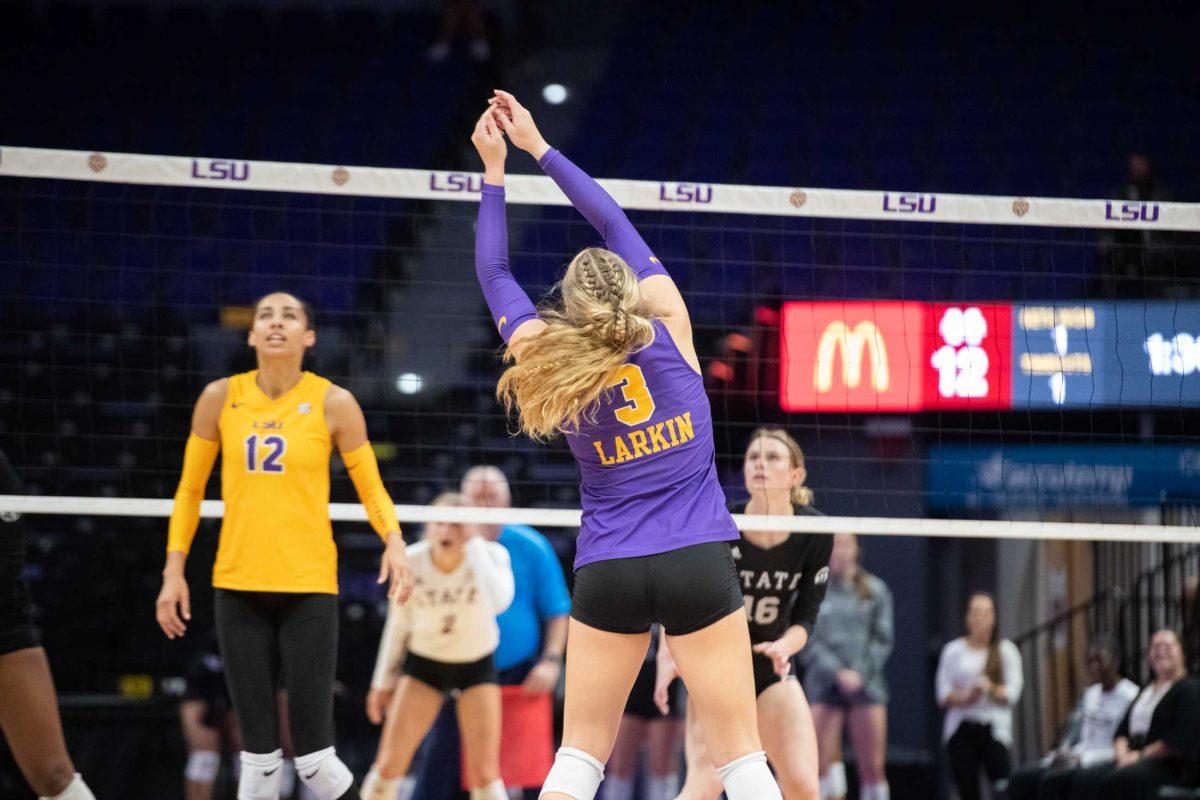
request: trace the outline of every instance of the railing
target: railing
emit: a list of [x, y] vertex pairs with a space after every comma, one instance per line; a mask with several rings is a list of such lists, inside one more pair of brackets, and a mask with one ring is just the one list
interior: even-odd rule
[[1053, 744], [1086, 685], [1085, 654], [1088, 645], [1096, 635], [1112, 636], [1123, 675], [1142, 685], [1150, 678], [1146, 656], [1152, 632], [1168, 627], [1180, 632], [1189, 669], [1200, 666], [1200, 598], [1197, 593], [1200, 570], [1200, 545], [1145, 545], [1154, 566], [1139, 573], [1130, 585], [1103, 588], [1087, 601], [1067, 609], [1014, 639], [1024, 660], [1026, 688], [1015, 712], [1017, 756], [1024, 764], [1043, 755]]

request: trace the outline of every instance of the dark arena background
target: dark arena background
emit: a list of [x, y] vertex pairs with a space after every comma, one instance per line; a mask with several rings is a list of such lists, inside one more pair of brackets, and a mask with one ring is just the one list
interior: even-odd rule
[[[579, 513], [579, 471], [561, 438], [544, 447], [519, 434], [494, 397], [502, 352], [473, 272], [474, 224], [483, 179], [468, 136], [494, 87], [509, 89], [531, 109], [545, 137], [608, 188], [670, 271], [688, 303], [714, 420], [717, 466], [728, 499], [744, 499], [743, 454], [755, 428], [783, 427], [801, 444], [818, 517], [795, 517], [792, 531], [857, 534], [862, 566], [890, 588], [895, 629], [886, 667], [886, 774], [896, 800], [957, 797], [935, 678], [944, 645], [963, 635], [966, 601], [977, 591], [994, 596], [999, 634], [1019, 651], [1024, 689], [1011, 705], [1011, 767], [1035, 764], [1057, 746], [1088, 683], [1088, 646], [1111, 641], [1120, 672], [1141, 687], [1156, 679], [1148, 655], [1155, 631], [1175, 629], [1187, 672], [1200, 666], [1200, 76], [1196, 5], [827, 3], [488, 0], [178, 0], [0, 2], [0, 447], [21, 483], [0, 493], [0, 513], [23, 526], [27, 549], [23, 569], [73, 763], [100, 800], [183, 799], [188, 751], [178, 712], [214, 625], [211, 577], [221, 507], [208, 503], [186, 568], [194, 609], [187, 636], [168, 641], [154, 620], [171, 509], [195, 400], [207, 382], [255, 366], [245, 335], [258, 297], [282, 289], [312, 303], [318, 339], [304, 366], [351, 390], [363, 407], [381, 472], [411, 542], [419, 536], [430, 502], [479, 463], [499, 466], [512, 488], [512, 509], [486, 519], [463, 507], [451, 519], [532, 524], [550, 541], [570, 585]], [[339, 459], [332, 461], [332, 497], [340, 592], [336, 712], [338, 754], [360, 781], [374, 759], [380, 733], [363, 712], [387, 606], [377, 575], [381, 550]], [[512, 271], [535, 298], [551, 288], [574, 252], [599, 240], [532, 160], [509, 145], [508, 216]], [[599, 797], [656, 799], [650, 773], [677, 775], [678, 748], [630, 767], [626, 795], [603, 784]], [[1177, 752], [1181, 786], [1200, 785], [1200, 704]], [[0, 747], [0, 798], [34, 798], [9, 748]], [[224, 752], [211, 797], [235, 798], [237, 747]], [[846, 787], [832, 797], [860, 797], [856, 748], [845, 740]], [[984, 796], [1018, 798], [1003, 778], [983, 781]], [[561, 734], [562, 684], [552, 699]]]

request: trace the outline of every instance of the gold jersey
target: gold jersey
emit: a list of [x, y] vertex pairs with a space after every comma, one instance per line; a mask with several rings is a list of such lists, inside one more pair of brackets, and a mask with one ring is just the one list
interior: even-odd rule
[[325, 397], [331, 381], [306, 371], [298, 384], [274, 401], [256, 385], [257, 370], [230, 376], [226, 400], [219, 417], [222, 457], [222, 495], [225, 511], [213, 576], [214, 588], [249, 591], [337, 594], [337, 556], [329, 514], [331, 437], [325, 418]]

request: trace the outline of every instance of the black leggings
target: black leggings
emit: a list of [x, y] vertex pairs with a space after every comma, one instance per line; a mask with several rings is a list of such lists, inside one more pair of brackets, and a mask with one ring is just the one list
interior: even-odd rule
[[333, 704], [338, 628], [338, 600], [336, 595], [231, 591], [218, 588], [215, 593], [215, 618], [228, 686], [241, 729], [244, 751], [262, 754], [274, 752], [280, 747], [279, 722], [276, 693], [280, 687], [288, 692], [289, 725], [297, 756], [306, 755], [333, 746]]
[[947, 751], [960, 800], [977, 800], [980, 796], [980, 768], [985, 771], [990, 782], [994, 783], [1009, 776], [1010, 770], [1010, 751], [993, 737], [990, 726], [975, 722], [963, 721], [947, 743]]

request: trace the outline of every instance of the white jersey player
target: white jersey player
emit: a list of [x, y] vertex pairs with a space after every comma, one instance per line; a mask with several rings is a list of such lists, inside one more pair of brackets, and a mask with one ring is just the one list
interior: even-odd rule
[[[406, 606], [391, 604], [378, 654], [366, 711], [372, 722], [385, 724], [375, 762], [360, 791], [364, 800], [394, 799], [399, 782], [407, 772], [415, 752], [437, 716], [447, 693], [458, 696], [457, 712], [464, 745], [467, 777], [473, 800], [507, 800], [499, 769], [500, 696], [493, 656], [500, 638], [496, 618], [513, 601], [514, 585], [509, 555], [503, 546], [479, 537], [462, 524], [433, 522], [427, 525], [424, 540], [407, 548], [415, 590]], [[457, 494], [443, 493], [433, 505], [462, 505]]]

